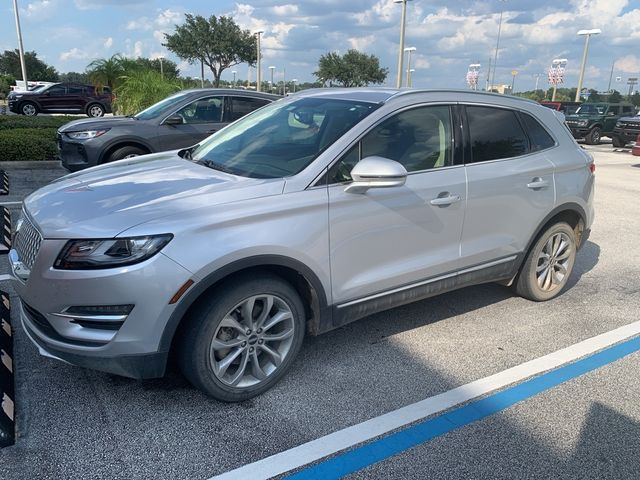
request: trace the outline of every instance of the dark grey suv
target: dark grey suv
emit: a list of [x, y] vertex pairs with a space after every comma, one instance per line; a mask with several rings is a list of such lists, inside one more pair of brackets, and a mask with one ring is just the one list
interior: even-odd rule
[[97, 165], [140, 155], [189, 147], [196, 144], [233, 121], [279, 98], [278, 96], [241, 90], [219, 89], [198, 89], [179, 92], [130, 117], [119, 116], [107, 118], [73, 121], [59, 128], [57, 138], [59, 151], [63, 166], [72, 172]]

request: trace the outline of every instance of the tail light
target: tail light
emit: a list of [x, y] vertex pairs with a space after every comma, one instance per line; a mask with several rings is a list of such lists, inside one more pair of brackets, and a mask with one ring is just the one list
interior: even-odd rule
[[589, 165], [589, 169], [592, 174], [594, 174], [596, 170], [596, 167], [595, 162], [591, 162]]

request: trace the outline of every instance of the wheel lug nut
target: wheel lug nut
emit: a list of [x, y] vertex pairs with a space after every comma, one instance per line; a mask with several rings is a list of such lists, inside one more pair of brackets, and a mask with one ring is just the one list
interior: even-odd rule
[[263, 344], [264, 342], [264, 340], [263, 339], [259, 339], [258, 342], [258, 344]]
[[258, 334], [262, 333], [262, 328], [258, 328], [260, 329], [257, 329], [256, 333]]
[[241, 345], [242, 347], [246, 347], [247, 343], [246, 341], [242, 342]]
[[249, 328], [246, 332], [246, 335], [251, 335], [252, 332]]
[[254, 347], [250, 347], [249, 351], [252, 352], [254, 351]]

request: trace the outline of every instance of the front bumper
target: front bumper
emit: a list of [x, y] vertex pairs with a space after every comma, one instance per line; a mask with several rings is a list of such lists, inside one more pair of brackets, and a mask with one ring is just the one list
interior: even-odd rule
[[629, 129], [620, 128], [616, 128], [613, 133], [614, 136], [627, 143], [635, 142], [640, 134], [640, 130], [638, 129], [633, 130]]
[[[66, 240], [44, 239], [34, 263], [26, 278], [16, 251], [10, 251], [11, 266], [14, 277], [12, 284], [20, 299], [20, 316], [26, 332], [42, 352], [76, 365], [135, 378], [162, 377], [169, 348], [161, 348], [162, 334], [176, 306], [168, 303], [180, 287], [191, 278], [191, 273], [161, 253], [139, 264], [118, 268], [99, 270], [58, 270], [51, 267]], [[79, 317], [66, 313], [71, 306], [135, 305], [123, 321], [106, 329], [98, 324], [88, 324]]]
[[8, 108], [10, 112], [15, 113], [19, 113], [18, 107], [19, 102], [16, 100], [9, 100], [8, 103]]
[[98, 164], [100, 156], [102, 142], [98, 139], [92, 139], [81, 142], [70, 140], [65, 134], [58, 132], [57, 137], [58, 154], [64, 167], [72, 172], [84, 169]]
[[569, 126], [569, 127], [574, 138], [579, 139], [585, 138], [589, 132], [591, 130], [587, 127], [577, 127]]

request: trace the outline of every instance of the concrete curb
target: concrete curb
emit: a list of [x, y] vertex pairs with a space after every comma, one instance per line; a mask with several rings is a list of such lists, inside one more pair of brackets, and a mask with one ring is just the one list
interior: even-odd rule
[[61, 166], [61, 163], [58, 159], [53, 161], [0, 161], [0, 169], [6, 170], [17, 169], [44, 169], [57, 168]]
[[5, 292], [0, 292], [0, 403], [0, 448], [13, 445], [15, 441], [14, 388], [14, 382], [13, 341], [12, 330], [10, 322], [10, 307], [9, 294]]

